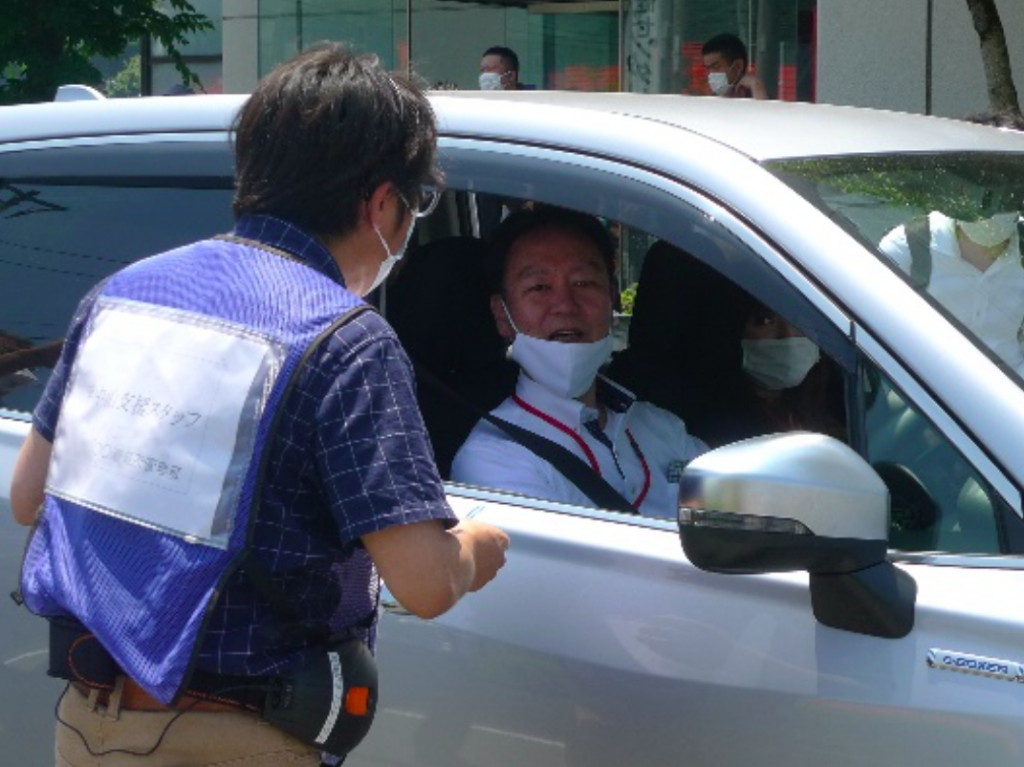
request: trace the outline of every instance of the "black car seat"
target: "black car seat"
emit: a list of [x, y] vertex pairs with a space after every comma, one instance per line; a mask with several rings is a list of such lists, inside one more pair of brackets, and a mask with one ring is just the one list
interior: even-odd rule
[[[615, 356], [607, 371], [609, 376], [631, 390], [640, 398], [671, 411], [682, 418], [692, 433], [700, 437], [707, 414], [706, 402], [724, 387], [730, 386], [740, 375], [741, 351], [735, 341], [751, 304], [749, 295], [696, 257], [664, 241], [657, 241], [649, 248], [642, 266], [629, 331], [629, 347]], [[701, 252], [713, 253], [718, 247], [706, 237]]]
[[[418, 400], [435, 452], [435, 457], [442, 476], [449, 477], [452, 459], [478, 419], [478, 411], [490, 411], [514, 390], [517, 367], [505, 358], [506, 345], [497, 332], [489, 304], [489, 292], [483, 269], [486, 243], [473, 237], [456, 236], [436, 240], [418, 248], [388, 286], [387, 317], [417, 369]], [[458, 401], [434, 384], [435, 377], [460, 396]]]

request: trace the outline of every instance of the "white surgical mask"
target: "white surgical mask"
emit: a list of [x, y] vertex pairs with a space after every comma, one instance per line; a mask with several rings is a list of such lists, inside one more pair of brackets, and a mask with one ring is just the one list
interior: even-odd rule
[[799, 336], [791, 338], [751, 340], [745, 339], [741, 341], [743, 356], [742, 369], [764, 388], [775, 391], [794, 387], [800, 384], [820, 358], [819, 348], [807, 337]]
[[392, 254], [385, 239], [376, 225], [373, 227], [387, 255], [383, 262], [381, 263], [374, 281], [364, 295], [367, 295], [377, 288], [387, 277], [392, 269], [404, 255], [412, 236], [415, 226], [415, 217], [410, 222], [403, 245], [396, 253]]
[[729, 86], [728, 77], [725, 72], [710, 72], [707, 79], [709, 87], [715, 95], [721, 95], [727, 91]]
[[526, 335], [517, 329], [507, 309], [502, 301], [503, 308], [516, 335], [510, 350], [510, 355], [534, 381], [558, 396], [574, 399], [586, 393], [592, 385], [601, 367], [611, 355], [613, 344], [611, 332], [604, 338], [594, 342], [572, 343], [546, 340]]
[[502, 90], [501, 78], [505, 75], [492, 72], [482, 72], [479, 76], [480, 89], [485, 91], [498, 90]]
[[962, 221], [958, 223], [961, 230], [967, 238], [982, 247], [991, 248], [1009, 241], [1015, 231], [1018, 219], [1018, 213], [1002, 213], [983, 220], [972, 222]]

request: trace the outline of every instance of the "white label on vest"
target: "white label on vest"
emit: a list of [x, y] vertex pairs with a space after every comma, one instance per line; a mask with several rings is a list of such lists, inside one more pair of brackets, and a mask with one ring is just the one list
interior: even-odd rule
[[256, 426], [286, 351], [272, 341], [216, 319], [145, 304], [101, 299], [79, 348], [59, 418], [46, 491], [92, 509], [221, 548], [226, 547], [237, 509], [239, 492], [254, 451]]

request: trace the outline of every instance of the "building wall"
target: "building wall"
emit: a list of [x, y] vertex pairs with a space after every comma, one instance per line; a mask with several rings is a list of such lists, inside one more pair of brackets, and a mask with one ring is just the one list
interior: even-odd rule
[[[978, 39], [965, 0], [817, 0], [817, 101], [956, 117], [987, 108], [988, 102]], [[529, 26], [540, 22], [521, 9], [496, 10], [464, 5], [458, 12], [438, 13], [439, 9], [459, 7], [433, 0], [419, 0], [414, 4], [412, 52], [413, 65], [430, 83], [447, 82], [463, 88], [474, 88], [481, 49], [495, 43], [512, 45], [522, 57], [524, 80], [543, 87], [541, 46], [530, 44]], [[260, 74], [260, 0], [223, 0], [223, 88], [224, 92], [251, 92]], [[1015, 81], [1024, 102], [1024, 33], [1024, 2], [1020, 0], [996, 0], [1008, 41]], [[932, 12], [932, 53], [930, 76], [927, 57], [929, 5]], [[692, 10], [708, 7], [691, 0], [681, 4]], [[400, 19], [395, 22], [397, 38], [403, 35]], [[453, 44], [453, 38], [469, 41], [467, 45]], [[678, 92], [675, 83], [665, 89]]]
[[[957, 117], [987, 108], [988, 102], [979, 42], [965, 0], [818, 0], [817, 101], [824, 102]], [[1024, 97], [1024, 35], [1013, 33], [1024, 28], [1024, 4], [1017, 0], [996, 0], [1009, 48], [1015, 82]], [[928, 11], [930, 2], [932, 9], [932, 55], [930, 79], [927, 71]]]
[[259, 0], [223, 0], [222, 10], [223, 16], [223, 89], [225, 93], [251, 93], [258, 80], [259, 27], [258, 20]]
[[[933, 114], [954, 117], [988, 109], [988, 99], [979, 41], [965, 0], [936, 0], [932, 94]], [[1024, 4], [1019, 0], [996, 0], [1007, 42], [1018, 97], [1024, 102]]]

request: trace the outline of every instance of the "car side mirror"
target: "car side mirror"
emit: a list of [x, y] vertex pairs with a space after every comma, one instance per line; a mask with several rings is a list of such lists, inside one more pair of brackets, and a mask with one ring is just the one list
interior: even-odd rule
[[888, 562], [889, 494], [884, 482], [863, 458], [839, 440], [819, 434], [797, 432], [753, 438], [719, 448], [690, 461], [682, 475], [679, 492], [679, 532], [685, 554], [697, 568], [722, 574], [809, 571], [813, 612], [820, 623], [834, 628], [888, 638], [904, 637], [913, 627], [916, 584], [912, 577]]

